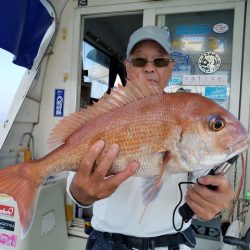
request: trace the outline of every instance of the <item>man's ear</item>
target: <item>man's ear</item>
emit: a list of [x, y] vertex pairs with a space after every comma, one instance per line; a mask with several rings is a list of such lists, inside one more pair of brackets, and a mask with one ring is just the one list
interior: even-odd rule
[[126, 71], [127, 71], [129, 64], [129, 63], [125, 58], [124, 63], [124, 65], [126, 69]]

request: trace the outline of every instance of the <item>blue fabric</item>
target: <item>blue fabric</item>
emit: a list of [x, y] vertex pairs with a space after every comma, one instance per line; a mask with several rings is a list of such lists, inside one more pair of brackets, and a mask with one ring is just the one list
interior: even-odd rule
[[[88, 239], [86, 249], [84, 250], [113, 250], [113, 242], [110, 240], [104, 238], [101, 232], [94, 230], [90, 233], [90, 234]], [[130, 250], [130, 249], [123, 245], [124, 246], [120, 246], [119, 249], [126, 250]]]
[[42, 3], [38, 0], [0, 0], [0, 48], [8, 51], [14, 55], [13, 63], [30, 69], [37, 54], [42, 40], [47, 30], [51, 24], [53, 20]]

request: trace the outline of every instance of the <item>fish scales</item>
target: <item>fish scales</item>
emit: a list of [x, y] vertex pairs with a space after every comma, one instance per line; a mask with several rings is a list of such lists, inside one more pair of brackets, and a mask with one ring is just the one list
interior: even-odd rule
[[[88, 148], [97, 140], [102, 139], [106, 142], [107, 146], [113, 143], [119, 144], [120, 148], [120, 152], [114, 163], [110, 173], [116, 173], [123, 170], [128, 163], [132, 160], [138, 160], [141, 166], [135, 175], [157, 175], [162, 164], [162, 157], [165, 151], [180, 151], [181, 140], [187, 140], [193, 143], [195, 140], [203, 155], [205, 150], [209, 157], [214, 153], [204, 141], [209, 141], [209, 138], [203, 138], [202, 136], [208, 127], [207, 107], [210, 106], [209, 114], [219, 114], [223, 112], [220, 107], [212, 102], [197, 95], [182, 93], [163, 95], [150, 97], [137, 101], [93, 119], [86, 123], [67, 140], [61, 151], [59, 159], [53, 164], [49, 164], [52, 168], [49, 173], [65, 170], [77, 170], [83, 154], [86, 153]], [[182, 163], [178, 160], [178, 164], [169, 165], [171, 172], [182, 172], [184, 169], [177, 170], [177, 165]], [[192, 171], [195, 163], [199, 168], [200, 158], [189, 165]], [[182, 160], [191, 153], [196, 154], [195, 150], [189, 150], [182, 158]], [[157, 157], [151, 159], [148, 155], [155, 153]], [[202, 129], [196, 130], [202, 125]], [[192, 105], [197, 102], [197, 106]], [[175, 154], [172, 158], [176, 158]], [[184, 155], [185, 150], [182, 150]], [[186, 171], [190, 170], [187, 167]], [[198, 148], [193, 146], [194, 149]]]
[[[164, 118], [164, 103], [160, 100], [166, 96], [161, 97], [151, 97], [147, 98], [113, 111], [88, 122], [67, 140], [64, 146], [63, 155], [69, 155], [64, 159], [68, 162], [71, 158], [71, 164], [64, 163], [56, 169], [75, 170], [80, 166], [76, 162], [80, 162], [83, 155], [92, 144], [97, 140], [101, 139], [105, 141], [107, 145], [114, 143], [120, 144], [120, 152], [111, 169], [111, 173], [116, 173], [122, 171], [131, 160], [138, 160], [141, 164], [141, 166], [135, 175], [157, 175], [162, 164], [162, 152], [158, 152], [158, 148], [162, 148], [164, 139], [168, 137], [169, 131], [173, 131], [166, 124], [166, 114]], [[151, 159], [148, 155], [153, 153], [158, 154], [157, 158], [157, 162], [155, 162], [155, 157]], [[54, 166], [50, 172], [55, 172]], [[143, 160], [146, 156], [147, 160]], [[64, 169], [66, 165], [68, 168]]]

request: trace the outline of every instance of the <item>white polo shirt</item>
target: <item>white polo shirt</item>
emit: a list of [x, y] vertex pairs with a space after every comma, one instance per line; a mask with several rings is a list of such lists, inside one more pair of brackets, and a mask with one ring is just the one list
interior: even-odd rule
[[[121, 184], [115, 192], [109, 197], [95, 202], [93, 206], [93, 216], [91, 221], [93, 228], [100, 231], [116, 233], [141, 237], [151, 237], [176, 233], [175, 229], [173, 227], [172, 218], [175, 206], [177, 205], [180, 199], [180, 192], [178, 186], [178, 182], [187, 181], [187, 173], [182, 173], [180, 174], [173, 174], [165, 180], [159, 193], [155, 200], [150, 203], [142, 217], [146, 205], [143, 202], [143, 190], [142, 185], [144, 177], [131, 177]], [[177, 210], [175, 217], [175, 224], [177, 228], [179, 228], [182, 220]], [[74, 200], [69, 191], [69, 187], [71, 183], [74, 173], [72, 172], [69, 176], [67, 182], [67, 190], [72, 199]], [[185, 223], [182, 230], [185, 230], [191, 223]], [[187, 185], [183, 185], [183, 195], [185, 195]]]

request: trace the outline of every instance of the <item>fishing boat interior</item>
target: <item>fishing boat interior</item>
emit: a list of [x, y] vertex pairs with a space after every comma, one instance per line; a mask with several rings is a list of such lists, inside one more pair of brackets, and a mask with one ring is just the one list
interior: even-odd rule
[[[250, 0], [68, 0], [0, 0], [0, 171], [12, 165], [35, 161], [47, 155], [52, 149], [47, 146], [51, 132], [58, 122], [71, 113], [84, 109], [96, 102], [107, 92], [117, 88], [119, 84], [126, 85], [126, 75], [124, 64], [129, 36], [140, 27], [148, 25], [155, 25], [169, 30], [174, 51], [172, 55], [176, 62], [173, 73], [168, 85], [173, 89], [180, 89], [184, 91], [198, 93], [211, 99], [233, 114], [248, 131], [250, 123]], [[18, 207], [14, 198], [4, 193], [0, 194], [0, 249], [39, 250], [55, 250], [84, 249], [91, 227], [92, 208], [83, 208], [72, 201], [66, 191], [68, 171], [62, 171], [47, 177], [41, 185], [31, 226], [25, 235], [22, 235]], [[250, 150], [233, 162], [226, 174], [230, 181], [235, 193], [235, 200], [215, 218], [209, 221], [193, 219], [192, 224], [197, 240], [196, 250], [225, 249], [250, 249], [250, 178]], [[208, 58], [213, 58], [214, 67], [203, 64]], [[22, 191], [16, 183], [15, 187], [21, 195]]]

